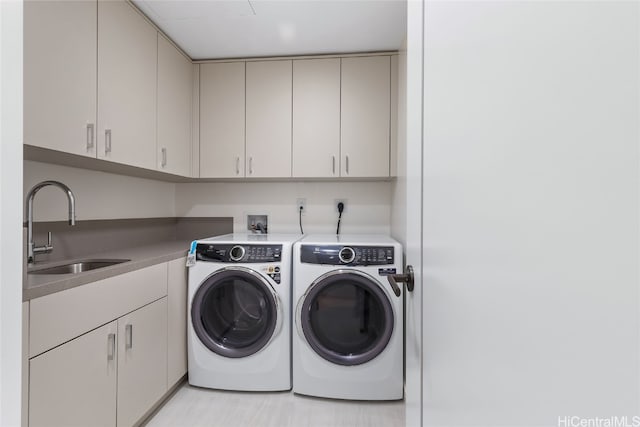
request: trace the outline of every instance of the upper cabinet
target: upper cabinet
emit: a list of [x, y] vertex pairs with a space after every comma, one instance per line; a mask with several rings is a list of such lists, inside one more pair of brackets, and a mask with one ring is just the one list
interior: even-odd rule
[[96, 152], [96, 106], [97, 48], [96, 44], [97, 22], [97, 3], [88, 1], [24, 1], [24, 144], [58, 150], [82, 156], [96, 157]]
[[340, 177], [340, 58], [323, 59], [293, 60], [293, 177]]
[[214, 63], [200, 65], [200, 178], [281, 178], [285, 177], [306, 178], [382, 178], [390, 176], [390, 159], [392, 147], [392, 115], [395, 111], [391, 74], [392, 66], [391, 55], [353, 57]]
[[158, 34], [157, 104], [157, 169], [165, 172], [189, 177], [191, 168], [191, 142], [193, 86], [193, 66], [190, 60], [160, 34]]
[[[184, 176], [190, 176], [192, 144], [191, 140], [194, 66], [191, 61], [157, 31], [134, 6], [124, 0], [76, 1], [25, 1], [24, 6], [24, 144]], [[83, 164], [74, 157], [72, 164], [76, 166]]]
[[[162, 34], [127, 0], [65, 1], [35, 0], [24, 3], [24, 142], [29, 145], [185, 177], [192, 176], [192, 158], [194, 171], [200, 178], [383, 178], [393, 175], [395, 121], [397, 97], [392, 83], [393, 62], [390, 55], [234, 61], [195, 64]], [[81, 157], [69, 156], [71, 166], [82, 166]], [[113, 166], [118, 171], [129, 169]]]
[[291, 177], [291, 167], [292, 85], [292, 60], [287, 60], [246, 62], [246, 176], [263, 178], [284, 177]]
[[390, 168], [390, 136], [391, 90], [390, 79], [391, 67], [390, 56], [374, 56], [370, 57], [362, 57], [342, 58], [341, 83], [341, 177], [374, 177], [389, 176]]
[[156, 103], [157, 31], [134, 8], [124, 1], [105, 1], [98, 2], [98, 143], [98, 158], [150, 169], [156, 169]]
[[207, 178], [232, 178], [245, 176], [245, 62], [233, 62], [229, 63], [200, 64], [200, 177]]

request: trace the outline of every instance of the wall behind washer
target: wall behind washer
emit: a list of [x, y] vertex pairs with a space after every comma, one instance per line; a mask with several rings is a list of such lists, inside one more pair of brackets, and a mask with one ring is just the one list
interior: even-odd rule
[[298, 198], [306, 198], [306, 213], [302, 216], [304, 233], [335, 233], [338, 214], [335, 199], [347, 199], [341, 223], [341, 233], [376, 233], [389, 234], [391, 219], [391, 181], [372, 182], [350, 182], [242, 182], [192, 183], [176, 184], [176, 216], [197, 216], [234, 217], [234, 231], [242, 232], [247, 230], [247, 214], [267, 214], [269, 218], [269, 233], [299, 233], [297, 202]]
[[[43, 180], [58, 180], [70, 187], [76, 198], [76, 215], [79, 220], [161, 217], [175, 217], [175, 184], [171, 183], [108, 173], [30, 161], [24, 161], [24, 198], [31, 187]], [[59, 188], [45, 187], [37, 193], [34, 205], [35, 221], [58, 221], [68, 219], [67, 198]]]
[[[406, 155], [407, 151], [407, 40], [405, 37], [398, 56], [397, 88], [398, 86], [397, 137], [397, 154], [396, 159], [397, 179], [392, 183], [391, 192], [391, 217], [390, 224], [391, 236], [403, 244], [406, 253], [407, 237], [407, 229], [406, 225], [407, 213], [407, 178], [406, 169], [407, 159]], [[421, 197], [417, 193], [410, 197]]]
[[[44, 180], [58, 180], [69, 186], [76, 196], [77, 220], [174, 217], [234, 217], [234, 231], [242, 232], [247, 229], [246, 214], [269, 214], [269, 232], [299, 232], [298, 217], [296, 202], [298, 198], [305, 198], [307, 206], [303, 219], [304, 233], [335, 233], [337, 220], [336, 199], [346, 199], [346, 206], [341, 225], [341, 233], [390, 233], [392, 189], [394, 181], [338, 182], [244, 182], [172, 183], [25, 160], [24, 165], [24, 196], [34, 184]], [[67, 219], [68, 214], [66, 197], [58, 188], [48, 187], [39, 191], [35, 199], [34, 212], [36, 221], [62, 221]]]

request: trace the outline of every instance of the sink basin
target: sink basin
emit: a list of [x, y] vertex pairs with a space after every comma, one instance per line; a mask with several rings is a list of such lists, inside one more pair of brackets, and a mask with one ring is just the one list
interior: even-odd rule
[[58, 274], [74, 274], [89, 271], [114, 265], [130, 261], [129, 259], [90, 259], [72, 263], [36, 270], [30, 271], [27, 274], [39, 274], [43, 275]]

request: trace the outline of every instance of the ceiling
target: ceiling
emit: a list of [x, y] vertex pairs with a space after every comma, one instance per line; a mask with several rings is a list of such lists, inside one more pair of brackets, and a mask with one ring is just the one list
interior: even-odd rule
[[210, 59], [366, 52], [395, 50], [399, 49], [406, 33], [406, 0], [198, 0], [133, 0], [134, 4], [143, 12], [194, 60]]

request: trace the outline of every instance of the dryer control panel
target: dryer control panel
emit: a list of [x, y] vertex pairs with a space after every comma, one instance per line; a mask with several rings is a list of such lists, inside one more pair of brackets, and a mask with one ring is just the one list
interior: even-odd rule
[[394, 264], [394, 247], [390, 246], [364, 246], [360, 245], [356, 246], [334, 245], [310, 245], [301, 245], [301, 262], [313, 264], [343, 265], [356, 266], [383, 265]]
[[282, 254], [282, 245], [256, 244], [211, 244], [199, 243], [196, 247], [196, 260], [201, 261], [227, 263], [261, 263], [280, 262]]

